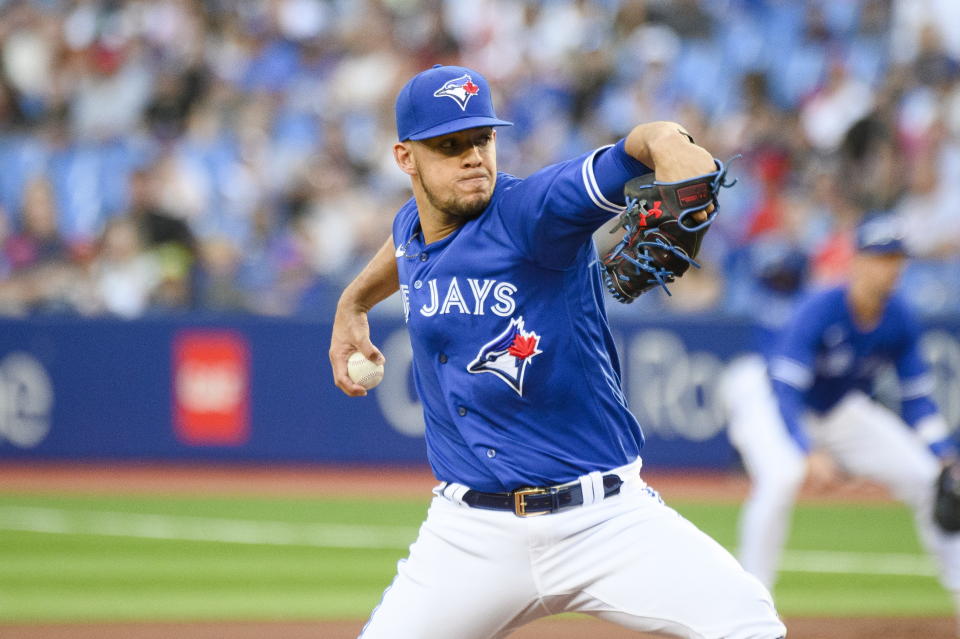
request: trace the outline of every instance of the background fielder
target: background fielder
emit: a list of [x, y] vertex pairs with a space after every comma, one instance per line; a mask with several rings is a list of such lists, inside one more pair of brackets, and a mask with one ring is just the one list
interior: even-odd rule
[[366, 639], [482, 639], [502, 636], [538, 617], [565, 611], [587, 612], [631, 628], [688, 638], [771, 639], [785, 635], [767, 591], [722, 548], [666, 506], [639, 476], [642, 434], [621, 393], [618, 359], [605, 317], [598, 259], [590, 236], [602, 223], [623, 209], [622, 189], [626, 180], [655, 168], [658, 180], [677, 181], [710, 171], [713, 159], [671, 122], [638, 126], [622, 141], [539, 171], [525, 180], [496, 172], [495, 127], [510, 124], [496, 118], [486, 80], [469, 68], [437, 66], [410, 79], [396, 99], [398, 142], [393, 149], [399, 167], [410, 176], [415, 196], [398, 211], [390, 240], [344, 292], [339, 303], [329, 352], [336, 382], [349, 396], [366, 393], [346, 376], [345, 359], [357, 349], [376, 361], [383, 357], [370, 341], [366, 311], [400, 288], [413, 349], [415, 383], [424, 408], [428, 459], [440, 483], [421, 533], [361, 635]]
[[[777, 338], [767, 365], [760, 356], [747, 357], [732, 366], [721, 384], [720, 394], [729, 416], [729, 436], [742, 458], [754, 486], [740, 516], [740, 561], [768, 587], [773, 585], [797, 493], [806, 478], [816, 487], [830, 486], [841, 472], [877, 481], [913, 510], [922, 544], [938, 559], [943, 584], [957, 596], [960, 591], [960, 535], [947, 535], [936, 526], [931, 515], [935, 481], [941, 464], [937, 460], [955, 454], [946, 424], [931, 397], [933, 382], [919, 349], [919, 327], [905, 302], [893, 292], [906, 258], [896, 219], [890, 216], [867, 217], [857, 230], [857, 247], [848, 284], [809, 295]], [[870, 396], [876, 373], [885, 365], [893, 364], [900, 380], [903, 419]]]

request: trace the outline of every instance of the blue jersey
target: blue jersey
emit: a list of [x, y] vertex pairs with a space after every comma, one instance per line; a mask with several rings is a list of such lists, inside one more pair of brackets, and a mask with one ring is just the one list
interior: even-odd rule
[[887, 302], [879, 322], [873, 327], [864, 331], [855, 324], [847, 297], [846, 286], [815, 293], [804, 301], [780, 338], [769, 364], [770, 374], [784, 420], [791, 434], [803, 450], [808, 451], [811, 446], [801, 420], [803, 412], [809, 410], [820, 413], [830, 410], [850, 391], [859, 390], [869, 394], [876, 374], [882, 366], [893, 364], [900, 380], [903, 418], [913, 426], [922, 418], [938, 412], [931, 396], [933, 380], [921, 356], [919, 346], [920, 327], [905, 302], [895, 295]]
[[415, 200], [408, 201], [395, 216], [393, 232], [404, 311], [413, 347], [413, 378], [424, 409], [428, 458], [437, 478], [485, 491], [502, 491], [567, 482], [587, 473], [621, 466], [638, 457], [643, 435], [622, 394], [619, 363], [605, 314], [599, 264], [591, 233], [623, 208], [623, 183], [650, 170], [625, 153], [622, 142], [543, 169], [523, 180], [500, 172], [491, 201], [482, 214], [436, 242], [424, 245]]

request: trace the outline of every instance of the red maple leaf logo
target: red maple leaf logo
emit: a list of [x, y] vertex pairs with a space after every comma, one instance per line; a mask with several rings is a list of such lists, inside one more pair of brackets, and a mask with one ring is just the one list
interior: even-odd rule
[[509, 354], [520, 359], [524, 359], [536, 353], [537, 339], [535, 335], [525, 337], [521, 334], [517, 334], [508, 350]]
[[468, 80], [462, 87], [466, 92], [467, 94], [472, 95], [476, 95], [479, 91], [479, 86], [472, 82], [472, 80]]
[[653, 208], [649, 209], [646, 213], [641, 212], [640, 217], [639, 226], [643, 227], [647, 227], [647, 221], [648, 217], [659, 218], [664, 212], [660, 209], [661, 201], [655, 201]]

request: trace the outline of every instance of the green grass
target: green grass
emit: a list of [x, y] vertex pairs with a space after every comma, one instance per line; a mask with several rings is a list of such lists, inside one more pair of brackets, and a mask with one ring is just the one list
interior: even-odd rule
[[[375, 606], [423, 517], [427, 501], [381, 501], [237, 498], [46, 496], [0, 495], [0, 622], [101, 620], [362, 618]], [[811, 572], [786, 570], [774, 594], [783, 615], [949, 615], [952, 610], [947, 596], [932, 576]], [[908, 511], [896, 505], [843, 505], [800, 505], [796, 514], [788, 550], [794, 553], [841, 552], [860, 558], [865, 553], [893, 553], [911, 565], [923, 563]], [[737, 505], [725, 503], [676, 502], [673, 506], [729, 548], [735, 545]], [[196, 540], [205, 536], [220, 539], [235, 533], [243, 543]]]
[[[935, 577], [898, 574], [870, 574], [787, 571], [782, 572], [774, 592], [779, 612], [786, 616], [812, 615], [833, 616], [917, 616], [953, 614], [952, 601]], [[899, 505], [881, 503], [877, 504], [800, 504], [796, 510], [786, 551], [795, 555], [812, 551], [865, 555], [868, 559], [877, 554], [916, 555], [918, 564], [927, 563], [917, 538], [911, 512]], [[735, 549], [737, 505], [688, 502], [673, 505], [685, 516], [728, 548]]]

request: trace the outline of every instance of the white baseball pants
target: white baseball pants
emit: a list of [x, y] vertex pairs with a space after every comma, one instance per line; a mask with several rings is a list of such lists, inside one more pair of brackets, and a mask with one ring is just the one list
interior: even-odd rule
[[[538, 618], [562, 612], [584, 612], [632, 629], [688, 639], [774, 639], [786, 635], [766, 589], [742, 568], [726, 550], [671, 509], [640, 479], [638, 462], [612, 471], [625, 479], [620, 494], [553, 514], [521, 518], [510, 512], [474, 509], [457, 500], [466, 487], [440, 485], [408, 558], [399, 562], [397, 575], [360, 635], [364, 639], [492, 639], [505, 637], [519, 627]], [[590, 475], [581, 478], [581, 485], [590, 483]]]
[[[720, 395], [728, 414], [730, 440], [739, 452], [752, 482], [751, 492], [741, 512], [739, 554], [742, 565], [769, 588], [773, 587], [781, 554], [789, 528], [796, 495], [805, 478], [805, 458], [784, 425], [762, 358], [752, 356], [736, 361], [726, 372], [720, 386]], [[939, 462], [917, 435], [893, 412], [860, 392], [850, 394], [824, 416], [807, 415], [805, 421], [813, 445], [831, 454], [844, 472], [884, 485], [894, 497], [912, 508], [921, 543], [937, 558], [943, 585], [955, 593], [960, 591], [960, 534], [948, 535], [939, 530], [932, 518], [935, 479], [939, 471]]]

